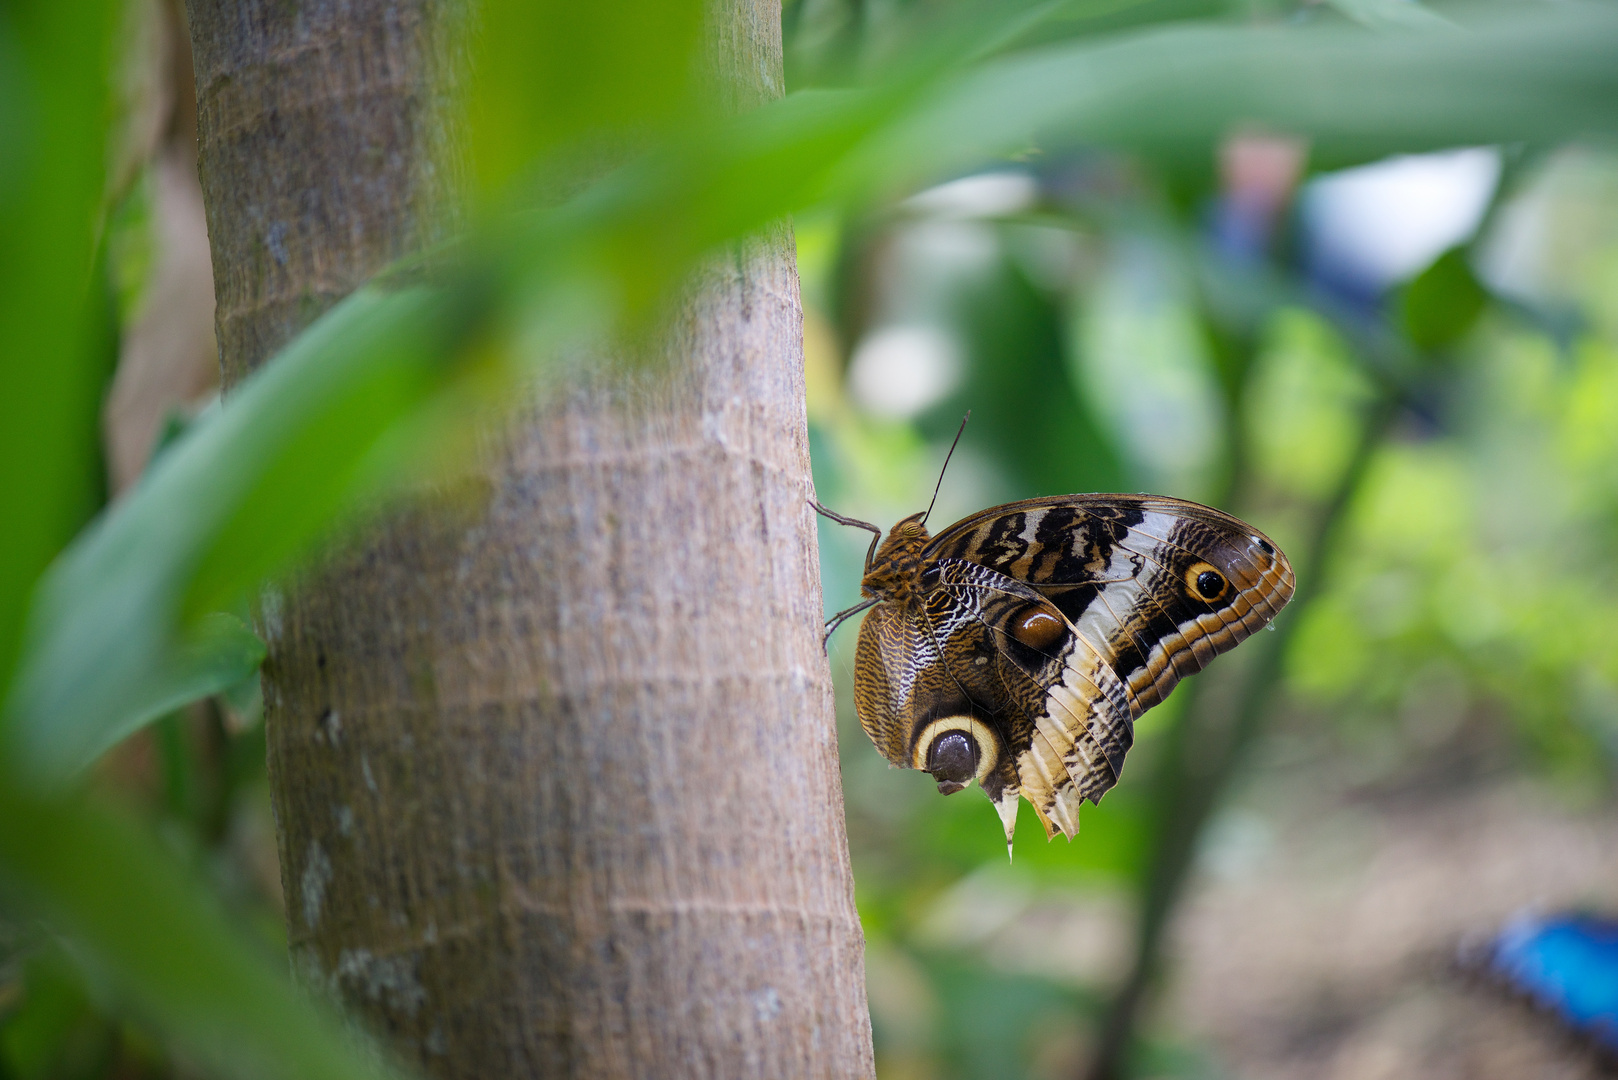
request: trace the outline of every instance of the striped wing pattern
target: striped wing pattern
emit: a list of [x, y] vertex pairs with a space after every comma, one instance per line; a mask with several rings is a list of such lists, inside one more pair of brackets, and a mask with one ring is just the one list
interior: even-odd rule
[[[911, 614], [874, 609], [861, 633], [855, 673], [862, 721], [878, 712], [897, 728], [876, 744], [904, 748], [906, 764], [927, 768], [925, 737], [948, 717], [963, 717], [993, 737], [978, 778], [1010, 828], [1019, 794], [1029, 800], [1049, 833], [1076, 834], [1080, 803], [1097, 801], [1117, 782], [1137, 717], [1167, 696], [1175, 684], [1268, 623], [1290, 599], [1295, 581], [1285, 557], [1264, 537], [1234, 517], [1197, 504], [1153, 496], [1081, 495], [1005, 504], [944, 529], [923, 551], [925, 603]], [[1028, 643], [1018, 621], [1040, 610], [1059, 618], [1061, 627]], [[863, 667], [867, 682], [884, 683], [879, 704], [857, 685]]]
[[[1046, 603], [1037, 590], [988, 568], [959, 560], [942, 560], [939, 586], [930, 596], [929, 613], [943, 609], [949, 622], [960, 623], [962, 611], [994, 647], [993, 662], [974, 669], [988, 686], [973, 696], [975, 701], [994, 701], [1000, 706], [991, 712], [1006, 760], [1004, 784], [1013, 800], [1019, 792], [1032, 805], [1049, 835], [1058, 830], [1070, 836], [1078, 831], [1078, 809], [1083, 800], [1097, 801], [1117, 780], [1134, 737], [1130, 693], [1105, 656], [1071, 628], [1054, 644], [1038, 648], [1019, 640], [1010, 630], [1019, 613]], [[960, 668], [958, 649], [942, 649], [952, 667]]]

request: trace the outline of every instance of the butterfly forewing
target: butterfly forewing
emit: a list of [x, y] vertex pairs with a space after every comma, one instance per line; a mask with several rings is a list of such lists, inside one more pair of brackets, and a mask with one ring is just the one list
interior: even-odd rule
[[1077, 495], [1005, 504], [956, 523], [917, 549], [925, 535], [915, 517], [896, 527], [863, 584], [878, 599], [861, 628], [855, 667], [856, 707], [863, 725], [881, 751], [897, 764], [930, 771], [947, 793], [976, 778], [995, 802], [1010, 835], [1018, 793], [1031, 802], [1048, 831], [1077, 832], [1079, 803], [1097, 800], [1116, 783], [1133, 737], [1133, 719], [1165, 697], [1180, 678], [1195, 672], [1269, 621], [1289, 601], [1294, 583], [1287, 560], [1267, 539], [1237, 519], [1198, 504], [1149, 495]]
[[1104, 654], [1131, 691], [1134, 717], [1162, 700], [1180, 678], [1202, 669], [1215, 656], [1230, 649], [1273, 618], [1292, 596], [1293, 576], [1286, 559], [1267, 539], [1240, 520], [1199, 504], [1155, 496], [1077, 495], [1013, 503], [983, 511], [944, 530], [925, 548], [924, 558], [955, 558], [983, 565], [1028, 584], [1052, 601], [1083, 638]]

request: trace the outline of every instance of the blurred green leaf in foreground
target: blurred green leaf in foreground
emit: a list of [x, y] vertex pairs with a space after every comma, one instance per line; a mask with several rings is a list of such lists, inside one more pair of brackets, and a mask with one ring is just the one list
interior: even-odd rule
[[[8, 526], [0, 537], [0, 670], [12, 671], [0, 744], [0, 869], [8, 910], [40, 918], [143, 1021], [232, 1075], [355, 1076], [373, 1068], [225, 920], [205, 887], [154, 839], [82, 791], [82, 771], [104, 749], [161, 712], [238, 680], [258, 654], [236, 625], [219, 620], [386, 495], [445, 469], [463, 431], [558, 354], [641, 333], [693, 260], [781, 216], [820, 207], [878, 208], [922, 185], [1011, 156], [1048, 157], [1095, 147], [1131, 153], [1174, 174], [1199, 168], [1231, 129], [1251, 124], [1307, 138], [1318, 164], [1345, 164], [1391, 153], [1490, 141], [1545, 145], [1580, 136], [1610, 137], [1618, 123], [1618, 18], [1608, 6], [1563, 5], [1388, 27], [1384, 7], [1353, 5], [1353, 17], [1382, 27], [1248, 25], [1198, 17], [1095, 36], [1062, 5], [992, 13], [963, 9], [906, 38], [881, 79], [797, 92], [731, 120], [689, 79], [697, 24], [690, 12], [645, 5], [599, 13], [556, 5], [491, 4], [475, 46], [468, 143], [482, 200], [468, 236], [398, 267], [338, 305], [163, 454], [140, 485], [60, 550], [85, 515], [84, 482], [96, 449], [84, 437], [96, 370], [91, 318], [110, 11], [33, 3], [9, 9], [0, 25], [0, 126], [23, 151], [0, 163], [0, 321], [10, 358], [0, 370], [0, 467]], [[1471, 324], [1448, 316], [1467, 279], [1435, 275], [1409, 286], [1410, 333], [1424, 349], [1452, 342]], [[902, 447], [906, 441], [845, 411], [836, 440]], [[1060, 368], [1059, 319], [1024, 352]], [[1127, 843], [1109, 858], [1104, 842], [1085, 857], [1128, 865]], [[534, 59], [524, 44], [551, 43]]]

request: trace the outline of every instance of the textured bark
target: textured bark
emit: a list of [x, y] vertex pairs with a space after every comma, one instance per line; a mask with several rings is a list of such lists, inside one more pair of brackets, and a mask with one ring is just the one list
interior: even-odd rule
[[[634, 378], [598, 376], [533, 406], [488, 442], [487, 499], [475, 512], [400, 511], [364, 542], [266, 606], [266, 711], [290, 938], [299, 970], [333, 988], [407, 1058], [439, 1077], [859, 1077], [873, 1074], [861, 950], [844, 835], [827, 664], [817, 642], [820, 602], [801, 371], [801, 319], [790, 235], [781, 228], [708, 265], [667, 337], [667, 370]], [[447, 145], [431, 127], [451, 47], [423, 2], [192, 2], [204, 168], [226, 380], [241, 377], [322, 308], [438, 227], [446, 169], [422, 159]], [[771, 95], [779, 85], [779, 11], [767, 3], [742, 0], [714, 12], [713, 52], [735, 77], [737, 103]]]
[[199, 164], [214, 266], [217, 337], [225, 386], [236, 383], [307, 325], [388, 262], [440, 236], [454, 218], [453, 90], [465, 11], [461, 0], [188, 0], [198, 111]]

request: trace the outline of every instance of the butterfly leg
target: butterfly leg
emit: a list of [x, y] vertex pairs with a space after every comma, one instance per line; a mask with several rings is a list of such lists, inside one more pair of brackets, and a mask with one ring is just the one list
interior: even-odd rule
[[877, 603], [876, 599], [872, 598], [837, 613], [827, 620], [827, 629], [823, 637], [823, 650], [829, 652], [829, 639], [838, 627], [849, 618], [863, 611]]
[[868, 572], [878, 544], [882, 536], [882, 530], [873, 524], [841, 515], [825, 507], [816, 500], [811, 499], [807, 502], [816, 512], [839, 524], [864, 529], [871, 532], [873, 536], [865, 561], [864, 569]]

